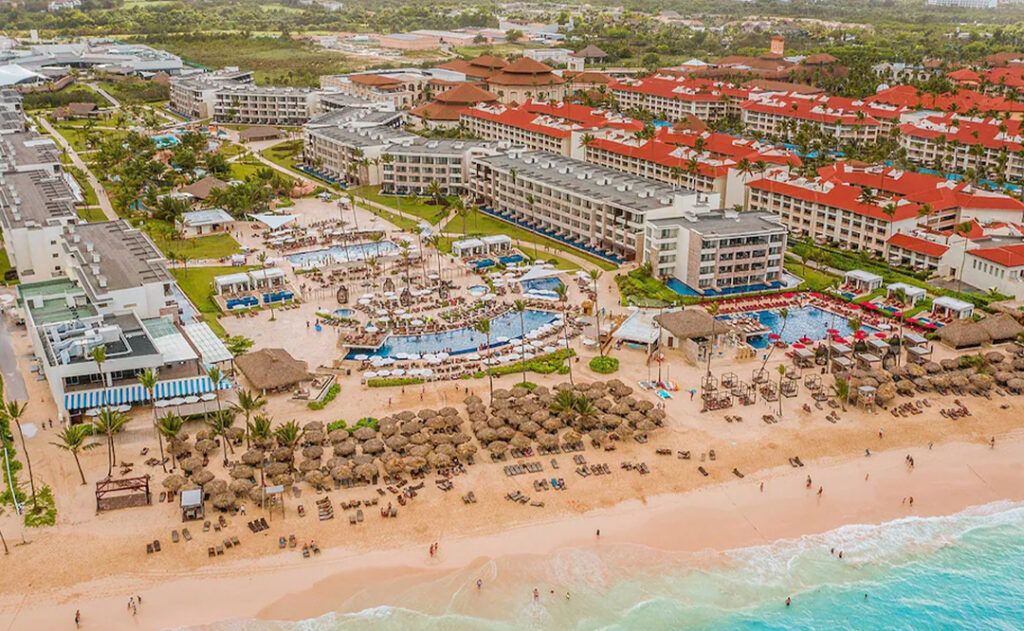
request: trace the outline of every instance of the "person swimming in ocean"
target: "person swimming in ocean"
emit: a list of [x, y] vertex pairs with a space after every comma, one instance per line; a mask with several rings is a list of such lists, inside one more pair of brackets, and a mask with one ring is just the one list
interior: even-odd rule
[[785, 606], [788, 607], [791, 605], [791, 598], [789, 597], [787, 597], [785, 602]]

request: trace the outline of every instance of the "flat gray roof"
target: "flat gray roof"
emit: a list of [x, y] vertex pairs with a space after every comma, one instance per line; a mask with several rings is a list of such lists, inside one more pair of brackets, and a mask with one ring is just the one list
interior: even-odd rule
[[0, 164], [8, 170], [14, 170], [21, 166], [37, 164], [56, 164], [60, 162], [58, 146], [52, 140], [33, 131], [0, 135]]
[[[156, 282], [171, 282], [172, 277], [166, 267], [164, 256], [140, 230], [133, 228], [124, 220], [75, 225], [68, 228], [65, 238], [66, 247], [75, 258], [82, 273], [91, 287], [99, 294], [112, 290], [126, 289]], [[100, 277], [105, 279], [106, 287], [100, 288]]]
[[412, 154], [421, 155], [444, 154], [461, 154], [472, 149], [481, 149], [498, 146], [495, 142], [475, 140], [449, 139], [436, 139], [424, 138], [416, 136], [411, 142], [401, 141], [391, 146], [388, 151], [393, 154]]
[[325, 137], [354, 147], [386, 145], [392, 144], [402, 139], [415, 139], [415, 136], [406, 132], [385, 127], [375, 127], [360, 129], [352, 129], [344, 127], [323, 127], [308, 130], [310, 134]]
[[544, 151], [533, 151], [480, 157], [475, 160], [501, 172], [515, 170], [517, 179], [525, 179], [563, 190], [579, 196], [633, 210], [644, 211], [661, 209], [672, 205], [675, 191], [668, 185], [579, 160]]
[[11, 172], [0, 174], [0, 224], [5, 229], [25, 227], [33, 223], [42, 226], [78, 221], [78, 217], [73, 206], [75, 199], [74, 193], [63, 177], [46, 173], [41, 170], [22, 172]]
[[653, 225], [659, 227], [683, 227], [697, 232], [706, 237], [727, 237], [756, 232], [768, 232], [785, 233], [787, 229], [780, 223], [777, 216], [769, 213], [745, 212], [739, 213], [731, 212], [727, 213], [718, 211], [701, 214], [669, 217], [648, 220]]

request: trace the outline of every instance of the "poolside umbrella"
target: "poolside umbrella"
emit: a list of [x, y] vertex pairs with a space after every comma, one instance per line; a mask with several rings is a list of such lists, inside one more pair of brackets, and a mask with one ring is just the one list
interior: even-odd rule
[[664, 410], [660, 409], [650, 409], [645, 414], [648, 419], [655, 422], [660, 421], [666, 418], [666, 414]]
[[183, 460], [180, 464], [181, 468], [187, 472], [190, 472], [198, 470], [203, 466], [203, 462], [201, 458], [193, 456]]
[[185, 483], [185, 478], [178, 474], [172, 474], [163, 480], [162, 485], [167, 489], [174, 492], [180, 489]]
[[557, 446], [559, 441], [557, 436], [552, 434], [542, 434], [536, 438], [537, 442], [542, 448], [547, 449], [552, 449]]
[[992, 388], [993, 380], [991, 376], [986, 374], [975, 374], [970, 377], [970, 383], [977, 388], [986, 389]]
[[887, 334], [883, 332], [875, 332], [874, 334], [876, 338], [885, 339], [887, 336]]
[[245, 479], [234, 479], [228, 486], [229, 490], [237, 495], [243, 495], [248, 493], [255, 485], [251, 480]]
[[234, 507], [236, 499], [234, 494], [227, 491], [215, 495], [212, 499], [212, 503], [214, 507], [219, 509], [224, 510]]
[[200, 469], [200, 470], [192, 473], [191, 478], [194, 482], [198, 484], [203, 485], [208, 483], [214, 479], [214, 474], [208, 470], [204, 469]]
[[218, 445], [215, 441], [208, 439], [198, 440], [194, 447], [197, 452], [204, 454], [209, 454], [218, 449]]
[[356, 451], [356, 443], [351, 440], [345, 440], [347, 441], [335, 445], [333, 451], [334, 455], [346, 457], [353, 455]]
[[314, 460], [321, 458], [324, 452], [324, 450], [321, 446], [317, 445], [311, 445], [303, 448], [302, 453], [303, 456], [309, 459]]
[[231, 469], [230, 475], [234, 479], [250, 479], [254, 477], [256, 472], [253, 467], [246, 465], [237, 465]]
[[644, 420], [638, 424], [636, 430], [644, 432], [652, 431], [656, 429], [656, 425], [652, 421], [648, 420]]
[[927, 373], [932, 374], [938, 373], [942, 371], [941, 365], [933, 361], [929, 361], [924, 364], [924, 369]]
[[419, 411], [418, 416], [420, 419], [427, 420], [432, 418], [438, 415], [437, 411], [433, 409], [426, 408]]
[[515, 434], [509, 442], [509, 447], [516, 449], [525, 449], [531, 445], [531, 441], [525, 435], [521, 434]]
[[273, 484], [287, 487], [294, 485], [294, 479], [292, 475], [287, 473], [283, 473], [275, 476], [271, 480]]
[[985, 354], [984, 358], [986, 362], [994, 364], [1004, 362], [1005, 356], [1001, 352], [997, 351], [991, 351]]
[[215, 479], [206, 483], [203, 488], [204, 493], [212, 497], [218, 494], [223, 493], [228, 491], [228, 482], [224, 480]]

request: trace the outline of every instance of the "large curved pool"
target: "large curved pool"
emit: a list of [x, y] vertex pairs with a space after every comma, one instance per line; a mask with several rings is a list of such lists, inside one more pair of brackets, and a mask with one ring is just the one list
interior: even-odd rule
[[[372, 353], [362, 350], [354, 350], [347, 355], [345, 359], [354, 359], [357, 354], [365, 354], [371, 356], [392, 357], [399, 353], [416, 354], [425, 354], [446, 351], [452, 354], [472, 352], [486, 344], [487, 336], [469, 327], [438, 333], [404, 336], [389, 336], [381, 347]], [[492, 347], [506, 344], [508, 339], [519, 337], [555, 320], [560, 316], [551, 312], [526, 309], [523, 313], [523, 322], [521, 328], [519, 313], [512, 310], [492, 319], [490, 338]]]
[[301, 268], [337, 264], [353, 261], [362, 260], [391, 253], [398, 250], [398, 246], [389, 241], [381, 241], [356, 244], [347, 246], [337, 245], [316, 250], [285, 255], [286, 259], [295, 267]]

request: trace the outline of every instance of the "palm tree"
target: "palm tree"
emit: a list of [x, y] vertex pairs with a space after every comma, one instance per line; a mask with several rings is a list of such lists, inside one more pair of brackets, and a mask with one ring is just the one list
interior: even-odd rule
[[870, 187], [863, 187], [857, 199], [859, 203], [871, 205], [876, 203], [877, 199], [874, 193]]
[[90, 430], [88, 425], [81, 424], [65, 427], [57, 436], [60, 442], [51, 442], [51, 444], [63, 450], [70, 452], [73, 456], [80, 474], [82, 485], [87, 484], [84, 475], [79, 459], [79, 453], [88, 450], [98, 447], [98, 443], [86, 443]]
[[717, 315], [719, 311], [719, 303], [716, 301], [712, 301], [707, 307], [707, 311], [712, 317], [712, 324], [711, 337], [708, 348], [706, 373], [709, 377], [711, 373], [710, 367], [715, 343], [715, 327], [717, 323]]
[[[296, 421], [292, 420], [274, 429], [273, 433], [275, 438], [280, 446], [293, 450], [302, 438], [304, 432], [299, 426]], [[294, 460], [293, 458], [289, 460], [289, 472], [291, 472]]]
[[271, 420], [267, 417], [258, 413], [251, 420], [247, 422], [247, 433], [250, 438], [254, 440], [264, 440], [270, 438], [272, 433], [271, 424]]
[[599, 352], [600, 356], [604, 357], [604, 347], [601, 343], [600, 322], [600, 311], [598, 307], [598, 300], [599, 290], [597, 281], [601, 277], [602, 273], [601, 269], [594, 268], [587, 271], [593, 285], [594, 297], [594, 311], [596, 320], [597, 332], [596, 336], [599, 346]]
[[586, 420], [595, 418], [597, 416], [598, 410], [589, 397], [585, 395], [581, 395], [576, 397], [573, 409], [575, 413], [583, 425]]
[[[156, 424], [158, 435], [170, 442], [176, 439], [183, 427], [184, 423], [183, 419], [179, 416], [169, 411], [165, 416], [159, 418]], [[172, 458], [172, 463], [171, 472], [175, 467], [175, 462]]]
[[571, 390], [559, 390], [556, 395], [550, 406], [551, 411], [560, 416], [568, 418], [572, 416], [576, 407], [576, 394]]
[[[518, 299], [513, 302], [513, 310], [519, 314], [521, 335], [525, 342], [525, 334], [524, 315], [527, 305], [526, 300]], [[520, 351], [523, 380], [524, 384], [527, 380], [526, 375], [526, 361], [525, 352]]]
[[107, 407], [102, 409], [93, 424], [95, 432], [103, 434], [107, 437], [108, 457], [108, 477], [112, 476], [112, 468], [114, 463], [116, 463], [116, 451], [114, 443], [114, 435], [120, 432], [124, 427], [128, 420], [125, 415], [111, 408]]
[[[9, 554], [9, 550], [6, 541], [1, 529], [0, 531], [0, 543], [2, 543], [4, 550], [4, 554], [7, 555]], [[4, 514], [2, 507], [0, 507], [0, 517]]]
[[158, 441], [161, 458], [161, 467], [166, 474], [166, 466], [164, 462], [164, 453], [162, 436], [156, 429], [155, 387], [158, 377], [158, 370], [154, 369], [147, 369], [137, 377], [139, 384], [145, 389], [149, 396], [153, 418], [154, 429], [158, 437]]
[[245, 421], [245, 428], [246, 444], [248, 449], [250, 442], [250, 436], [249, 432], [250, 424], [250, 420], [253, 414], [262, 408], [267, 404], [267, 400], [260, 395], [256, 394], [249, 390], [241, 390], [238, 394], [238, 402], [231, 408], [233, 412], [241, 413]]
[[17, 401], [8, 401], [4, 407], [0, 410], [0, 418], [7, 417], [10, 421], [14, 421], [17, 427], [22, 448], [22, 452], [25, 458], [28, 470], [33, 506], [38, 507], [31, 462], [27, 449], [20, 421], [27, 407], [27, 401], [19, 404]]
[[[491, 323], [490, 319], [482, 318], [474, 325], [474, 329], [479, 332], [485, 334], [486, 338], [486, 346], [489, 351], [490, 347], [490, 341]], [[490, 400], [493, 402], [493, 372], [489, 367], [487, 370], [489, 385]]]
[[92, 349], [89, 355], [92, 360], [96, 362], [101, 377], [101, 381], [104, 387], [108, 385], [102, 368], [103, 364], [106, 360], [106, 351], [105, 346], [100, 345]]
[[206, 424], [213, 435], [221, 439], [223, 450], [223, 465], [227, 467], [228, 461], [228, 448], [230, 440], [230, 431], [234, 424], [235, 417], [231, 411], [218, 410], [213, 416], [206, 419]]
[[[748, 158], [743, 158], [737, 163], [736, 170], [740, 175], [742, 183], [746, 184], [750, 176], [753, 173], [754, 167]], [[749, 203], [750, 191], [749, 187], [745, 186], [744, 201], [743, 210], [749, 210]]]
[[778, 411], [780, 420], [782, 417], [782, 402], [783, 398], [782, 393], [783, 380], [786, 374], [786, 368], [784, 364], [780, 364], [778, 367], [779, 379], [779, 407]]
[[[561, 280], [554, 290], [563, 306], [563, 334], [566, 351], [570, 351], [568, 332], [568, 299], [567, 301], [568, 288]], [[570, 383], [574, 387], [574, 382], [572, 368], [572, 356], [566, 358], [568, 366], [569, 372], [568, 372]]]
[[207, 371], [207, 376], [211, 381], [215, 396], [218, 410], [219, 412], [221, 409], [220, 391], [219, 386], [224, 377], [221, 370], [216, 366], [211, 366]]

